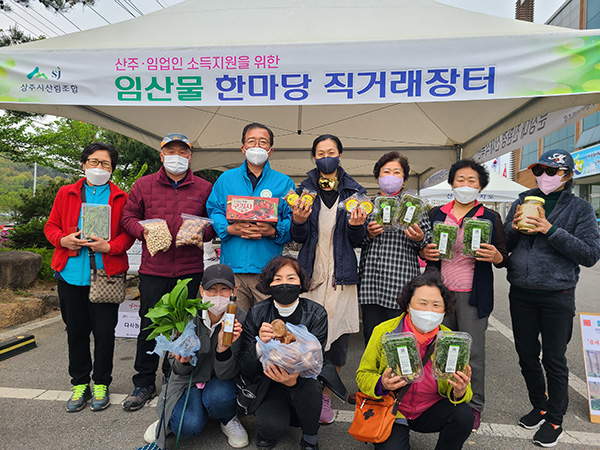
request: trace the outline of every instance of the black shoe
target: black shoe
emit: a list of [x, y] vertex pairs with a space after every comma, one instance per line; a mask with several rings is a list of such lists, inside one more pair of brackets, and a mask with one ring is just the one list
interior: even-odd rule
[[519, 419], [518, 424], [522, 427], [528, 429], [538, 429], [545, 421], [544, 416], [546, 415], [546, 411], [544, 411], [537, 409], [533, 409], [531, 412], [524, 416]]
[[302, 438], [300, 442], [300, 449], [303, 450], [319, 450], [319, 446], [318, 443], [313, 445], [307, 442]]
[[356, 403], [356, 393], [351, 393], [353, 394], [349, 394], [348, 399], [348, 403], [352, 405], [355, 405]]
[[147, 402], [156, 396], [156, 387], [153, 385], [148, 387], [135, 387], [131, 395], [126, 398], [123, 404], [123, 409], [127, 411], [135, 411], [141, 409], [145, 404]]
[[535, 434], [533, 438], [533, 443], [536, 445], [547, 448], [556, 446], [558, 441], [563, 435], [563, 430], [562, 426], [553, 424], [549, 422], [545, 421], [544, 421], [539, 430]]
[[268, 440], [259, 435], [257, 435], [257, 444], [256, 442], [257, 448], [258, 448], [262, 450], [270, 450], [274, 448], [277, 442], [276, 440]]

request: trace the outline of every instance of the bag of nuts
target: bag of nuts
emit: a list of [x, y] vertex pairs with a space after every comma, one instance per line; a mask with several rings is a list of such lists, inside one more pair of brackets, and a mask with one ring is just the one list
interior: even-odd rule
[[159, 250], [165, 252], [170, 248], [172, 241], [172, 236], [169, 230], [167, 223], [164, 219], [147, 219], [139, 222], [146, 231], [148, 231], [148, 235], [146, 239], [146, 245], [151, 256], [154, 256]]
[[205, 229], [214, 222], [209, 219], [188, 214], [182, 213], [181, 215], [183, 222], [177, 234], [176, 241], [176, 247], [187, 245], [195, 245], [201, 249], [203, 246], [203, 234]]

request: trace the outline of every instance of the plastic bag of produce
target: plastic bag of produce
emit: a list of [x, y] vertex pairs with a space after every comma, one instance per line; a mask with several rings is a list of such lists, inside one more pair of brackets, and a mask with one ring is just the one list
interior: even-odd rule
[[405, 229], [418, 223], [422, 214], [425, 210], [426, 205], [426, 201], [417, 196], [409, 194], [403, 194], [400, 199], [394, 220], [394, 225], [400, 229]]
[[110, 227], [111, 219], [111, 207], [107, 205], [84, 203], [83, 202], [81, 212], [81, 238], [90, 240], [92, 235], [93, 236], [109, 241], [111, 237]]
[[435, 222], [433, 228], [433, 242], [440, 253], [440, 259], [447, 260], [451, 260], [453, 255], [453, 247], [456, 242], [458, 235], [458, 227], [453, 225], [449, 225], [442, 222]]
[[436, 379], [452, 379], [455, 372], [460, 371], [466, 374], [466, 368], [469, 363], [472, 338], [470, 334], [465, 332], [445, 331], [439, 331], [438, 333], [433, 356], [433, 373]]
[[182, 224], [176, 236], [176, 247], [187, 245], [195, 245], [200, 248], [203, 248], [203, 233], [206, 228], [214, 222], [207, 218], [200, 217], [193, 215], [182, 213], [181, 216], [183, 220]]
[[290, 374], [298, 373], [300, 377], [309, 378], [315, 378], [321, 373], [323, 362], [323, 356], [321, 344], [315, 336], [310, 333], [304, 325], [295, 325], [286, 323], [286, 329], [295, 336], [295, 341], [288, 344], [285, 344], [276, 339], [272, 339], [265, 343], [257, 336], [256, 339], [262, 352], [260, 359], [265, 370], [270, 365], [275, 365], [285, 370]]
[[150, 219], [139, 222], [146, 231], [148, 231], [148, 235], [146, 239], [146, 245], [151, 256], [154, 256], [159, 250], [165, 252], [170, 248], [172, 241], [172, 236], [169, 230], [167, 223], [164, 219]]
[[382, 344], [386, 357], [388, 367], [392, 367], [392, 375], [399, 376], [408, 383], [412, 383], [421, 381], [424, 375], [420, 353], [416, 338], [413, 333], [408, 332], [406, 333], [387, 333], [382, 338]]
[[475, 219], [471, 218], [469, 219], [464, 219], [463, 228], [464, 228], [463, 245], [463, 254], [474, 258], [478, 257], [477, 250], [481, 247], [481, 243], [489, 244], [491, 240], [492, 225], [491, 221], [484, 219]]
[[184, 358], [191, 357], [190, 364], [195, 367], [197, 361], [196, 352], [200, 350], [201, 346], [200, 340], [195, 331], [195, 325], [191, 319], [186, 325], [182, 334], [174, 340], [172, 341], [163, 335], [156, 336], [156, 344], [154, 350], [146, 353], [151, 354], [155, 353], [162, 356], [165, 351], [178, 355]]

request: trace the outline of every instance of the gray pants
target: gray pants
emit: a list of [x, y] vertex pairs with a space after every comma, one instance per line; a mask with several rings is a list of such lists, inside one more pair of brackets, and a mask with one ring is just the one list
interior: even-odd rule
[[454, 292], [457, 300], [457, 304], [456, 311], [452, 314], [446, 314], [444, 319], [443, 324], [452, 330], [456, 331], [467, 332], [472, 336], [473, 340], [471, 348], [470, 365], [472, 370], [471, 385], [473, 392], [473, 396], [469, 405], [482, 413], [485, 400], [485, 333], [487, 329], [489, 316], [480, 319], [478, 315], [478, 307], [469, 305], [469, 299], [472, 292]]

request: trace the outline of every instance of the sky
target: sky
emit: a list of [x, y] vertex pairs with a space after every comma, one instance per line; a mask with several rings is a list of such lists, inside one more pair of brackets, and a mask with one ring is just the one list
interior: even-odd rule
[[[183, 0], [96, 0], [96, 5], [92, 7], [78, 5], [70, 12], [63, 15], [53, 13], [47, 10], [36, 1], [32, 0], [32, 7], [25, 8], [9, 0], [4, 3], [10, 3], [13, 8], [12, 12], [0, 12], [0, 28], [5, 29], [16, 24], [30, 35], [51, 37], [105, 25], [133, 18], [141, 13], [146, 14], [181, 2]], [[514, 18], [516, 0], [436, 0], [441, 3], [486, 14], [509, 18]], [[538, 23], [544, 23], [566, 0], [536, 0], [535, 4], [534, 21]]]

